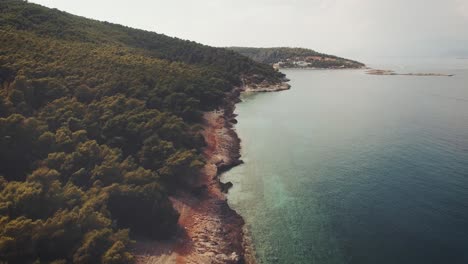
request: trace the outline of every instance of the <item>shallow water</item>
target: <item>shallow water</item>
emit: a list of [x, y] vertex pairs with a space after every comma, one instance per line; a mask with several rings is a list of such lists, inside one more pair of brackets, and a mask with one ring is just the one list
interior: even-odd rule
[[[434, 64], [436, 72], [455, 73], [454, 77], [379, 76], [367, 75], [361, 70], [285, 70], [293, 89], [283, 92], [246, 95], [237, 107], [238, 118], [237, 131], [241, 139], [244, 164], [233, 169], [223, 176], [223, 180], [235, 183], [228, 196], [230, 205], [244, 217], [260, 263], [441, 263], [468, 263], [468, 70], [467, 61], [456, 61], [456, 63]], [[413, 64], [393, 68], [399, 71], [419, 68]]]

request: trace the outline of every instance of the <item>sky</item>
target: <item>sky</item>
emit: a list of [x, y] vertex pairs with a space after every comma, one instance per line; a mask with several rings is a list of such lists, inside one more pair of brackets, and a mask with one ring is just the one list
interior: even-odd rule
[[441, 56], [468, 57], [468, 0], [196, 0], [81, 0], [77, 1], [65, 0], [32, 0], [32, 2], [55, 8], [86, 17], [125, 25], [136, 28], [148, 30], [213, 46], [237, 46], [270, 47], [284, 46], [309, 48], [325, 53], [356, 58], [394, 56], [437, 57]]

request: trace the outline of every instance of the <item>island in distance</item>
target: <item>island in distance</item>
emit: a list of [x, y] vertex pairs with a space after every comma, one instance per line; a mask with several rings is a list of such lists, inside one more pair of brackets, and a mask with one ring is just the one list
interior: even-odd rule
[[446, 77], [450, 77], [454, 76], [454, 74], [436, 73], [398, 73], [392, 70], [371, 69], [370, 69], [365, 73], [372, 75], [387, 75], [394, 76], [398, 75], [413, 76], [427, 76]]
[[366, 65], [360, 62], [318, 52], [310, 49], [300, 48], [281, 47], [273, 48], [262, 48], [240, 47], [229, 47], [229, 49], [248, 57], [258, 62], [272, 65], [275, 69], [286, 68], [305, 68], [328, 69], [357, 69], [366, 67]]

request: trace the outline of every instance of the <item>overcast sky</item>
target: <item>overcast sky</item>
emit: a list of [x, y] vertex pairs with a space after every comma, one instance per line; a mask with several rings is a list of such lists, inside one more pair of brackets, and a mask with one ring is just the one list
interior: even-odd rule
[[262, 47], [285, 46], [304, 47], [327, 53], [358, 58], [378, 56], [468, 56], [468, 0], [195, 0], [53, 0], [31, 0], [33, 2], [90, 18], [122, 24], [195, 41], [214, 46], [249, 46]]

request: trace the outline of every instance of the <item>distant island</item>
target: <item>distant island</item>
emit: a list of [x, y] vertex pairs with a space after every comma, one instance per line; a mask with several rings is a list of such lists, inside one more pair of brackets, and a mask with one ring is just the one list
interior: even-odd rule
[[415, 76], [433, 76], [446, 77], [450, 77], [454, 76], [453, 74], [433, 73], [398, 73], [392, 70], [371, 69], [370, 69], [365, 73], [372, 75], [396, 75]]
[[262, 48], [240, 47], [229, 47], [228, 49], [235, 51], [258, 62], [272, 65], [275, 69], [286, 68], [307, 68], [330, 69], [356, 69], [365, 67], [365, 64], [360, 62], [326, 54], [320, 53], [310, 49], [300, 48], [279, 47], [275, 48]]

